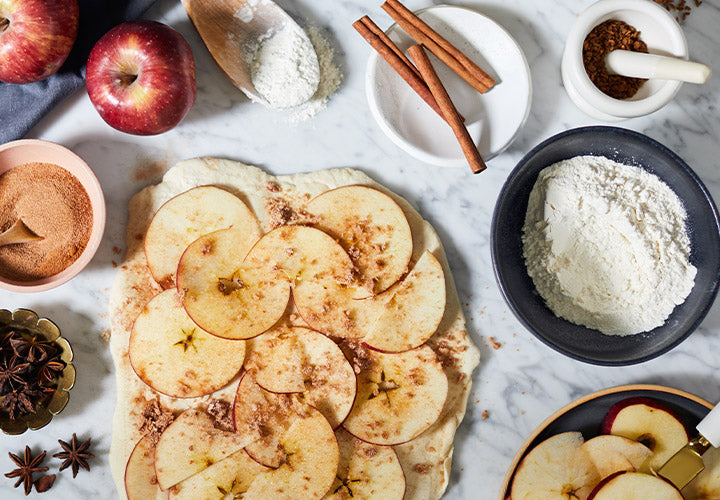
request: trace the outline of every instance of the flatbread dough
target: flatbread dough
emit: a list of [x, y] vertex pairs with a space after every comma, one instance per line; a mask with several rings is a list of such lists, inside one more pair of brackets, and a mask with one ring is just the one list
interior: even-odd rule
[[110, 346], [116, 370], [117, 399], [110, 456], [111, 470], [121, 499], [125, 499], [124, 474], [127, 461], [135, 445], [142, 435], [139, 429], [143, 419], [141, 414], [148, 401], [159, 398], [163, 406], [179, 411], [215, 399], [233, 400], [238, 383], [238, 376], [226, 387], [208, 396], [189, 399], [175, 399], [156, 393], [136, 376], [130, 364], [128, 353], [128, 342], [134, 319], [152, 297], [162, 291], [149, 272], [144, 251], [145, 234], [153, 216], [160, 206], [174, 196], [200, 185], [213, 185], [224, 188], [240, 197], [256, 215], [264, 231], [270, 230], [271, 222], [267, 208], [269, 199], [281, 198], [299, 213], [308, 200], [327, 190], [348, 185], [366, 185], [387, 193], [401, 206], [409, 222], [413, 238], [413, 264], [426, 249], [436, 256], [444, 268], [447, 294], [447, 304], [444, 317], [437, 331], [428, 342], [438, 355], [448, 377], [450, 389], [440, 418], [422, 435], [408, 443], [394, 446], [406, 476], [406, 500], [439, 499], [444, 492], [449, 480], [455, 430], [464, 416], [471, 385], [471, 374], [479, 362], [479, 352], [465, 329], [465, 320], [447, 261], [439, 239], [432, 227], [403, 199], [380, 185], [358, 170], [348, 169], [333, 169], [287, 176], [271, 176], [258, 168], [227, 160], [211, 158], [198, 158], [181, 162], [168, 171], [160, 184], [146, 188], [134, 196], [130, 202], [126, 254], [118, 272], [110, 297], [111, 333]]

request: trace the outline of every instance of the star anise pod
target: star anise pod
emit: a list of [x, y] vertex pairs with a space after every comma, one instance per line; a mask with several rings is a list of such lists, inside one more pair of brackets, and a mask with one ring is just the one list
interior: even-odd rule
[[48, 467], [39, 467], [46, 455], [45, 450], [33, 459], [30, 448], [26, 445], [24, 455], [22, 458], [12, 453], [8, 453], [11, 460], [15, 463], [18, 468], [10, 472], [5, 474], [6, 477], [11, 478], [19, 477], [14, 486], [17, 487], [22, 483], [24, 484], [24, 489], [26, 497], [31, 492], [33, 484], [33, 474], [36, 473], [48, 471]]
[[37, 375], [39, 383], [46, 386], [51, 384], [56, 381], [60, 374], [66, 366], [66, 364], [58, 358], [52, 358], [43, 363], [38, 370]]
[[5, 328], [0, 331], [0, 358], [5, 358], [15, 354], [10, 341], [19, 337], [16, 331], [6, 328]]
[[13, 357], [0, 362], [0, 396], [2, 396], [17, 388], [24, 386], [27, 382], [23, 376], [30, 367], [29, 363], [22, 363], [20, 359], [16, 356]]
[[23, 337], [10, 340], [10, 342], [16, 354], [17, 355], [25, 359], [31, 363], [38, 363], [43, 361], [55, 353], [55, 349], [52, 343], [43, 340], [41, 336], [35, 335], [28, 339]]
[[25, 386], [6, 394], [0, 403], [0, 409], [6, 411], [10, 419], [14, 420], [20, 415], [35, 413], [35, 406], [33, 401], [39, 394], [37, 391], [27, 386]]
[[58, 439], [58, 442], [64, 451], [53, 455], [53, 457], [65, 460], [58, 469], [61, 471], [68, 467], [72, 467], [73, 475], [75, 479], [80, 467], [87, 471], [91, 471], [86, 459], [96, 457], [88, 450], [92, 439], [88, 438], [85, 442], [79, 443], [75, 433], [73, 433], [72, 440], [68, 443]]

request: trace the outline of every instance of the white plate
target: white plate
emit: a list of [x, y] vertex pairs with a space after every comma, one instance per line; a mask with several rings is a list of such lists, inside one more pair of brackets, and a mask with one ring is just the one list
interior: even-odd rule
[[[417, 11], [419, 17], [496, 79], [497, 85], [484, 95], [477, 92], [431, 53], [431, 60], [459, 112], [465, 117], [467, 127], [485, 161], [493, 158], [510, 145], [528, 116], [531, 100], [531, 84], [530, 71], [523, 52], [513, 38], [498, 24], [486, 16], [468, 8], [440, 5]], [[373, 52], [369, 59], [366, 74], [366, 93], [372, 113], [383, 132], [398, 146], [421, 161], [441, 166], [458, 167], [467, 165], [461, 149], [451, 129], [407, 84], [377, 53]], [[404, 51], [416, 42], [394, 23], [386, 33]]]

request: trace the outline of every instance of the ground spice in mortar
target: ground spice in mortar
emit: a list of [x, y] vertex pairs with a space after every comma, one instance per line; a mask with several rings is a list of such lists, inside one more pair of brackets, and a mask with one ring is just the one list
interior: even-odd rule
[[24, 282], [46, 278], [61, 272], [78, 259], [88, 243], [92, 227], [93, 213], [89, 197], [79, 180], [62, 167], [48, 163], [28, 163], [16, 167], [0, 175], [0, 233], [6, 231], [20, 218], [31, 231], [44, 238], [43, 240], [0, 247], [0, 274], [7, 279]]
[[640, 39], [640, 32], [633, 27], [624, 22], [616, 20], [608, 20], [597, 26], [588, 34], [583, 44], [583, 62], [588, 76], [595, 86], [607, 95], [616, 99], [627, 99], [635, 95], [639, 89], [646, 80], [618, 75], [612, 75], [608, 73], [605, 63], [605, 58], [609, 52], [618, 49], [648, 53], [647, 44]]

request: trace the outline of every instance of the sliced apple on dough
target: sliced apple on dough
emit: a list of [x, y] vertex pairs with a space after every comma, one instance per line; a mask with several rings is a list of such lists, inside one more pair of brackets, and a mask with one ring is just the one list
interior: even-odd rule
[[135, 446], [127, 462], [125, 473], [125, 488], [128, 500], [154, 500], [167, 499], [167, 493], [162, 491], [157, 480], [155, 468], [155, 448], [150, 438], [146, 436], [139, 440]]
[[413, 245], [412, 236], [409, 224], [402, 209], [391, 197], [375, 189], [366, 186], [355, 185], [338, 188], [324, 192], [308, 202], [307, 210], [318, 218], [315, 226], [329, 234], [339, 242], [352, 258], [366, 284], [366, 289], [372, 294], [377, 294], [387, 289], [404, 275], [412, 254]]
[[337, 429], [336, 434], [340, 452], [340, 460], [335, 480], [329, 491], [324, 498], [328, 500], [371, 500], [381, 498], [385, 500], [402, 500], [406, 489], [404, 473], [394, 449], [390, 447], [370, 444], [356, 438], [342, 429]]
[[267, 391], [282, 393], [301, 393], [303, 401], [317, 409], [322, 413], [334, 428], [340, 425], [352, 407], [356, 392], [356, 378], [352, 367], [339, 347], [327, 336], [306, 328], [294, 327], [267, 332], [253, 341], [252, 352], [248, 360], [247, 367], [254, 369], [256, 382]]
[[202, 409], [192, 408], [183, 412], [165, 430], [160, 437], [155, 450], [155, 467], [158, 481], [161, 488], [165, 490], [239, 451], [259, 437], [256, 433], [248, 432], [228, 432], [216, 428], [214, 419]]
[[289, 299], [290, 287], [287, 281], [279, 278], [273, 270], [254, 265], [244, 265], [243, 260], [255, 242], [254, 235], [237, 228], [230, 228], [202, 236], [189, 245], [182, 257], [178, 269], [178, 288], [188, 314], [200, 327], [214, 335], [228, 339], [247, 339], [258, 335], [273, 326], [284, 313]]
[[245, 355], [245, 341], [221, 339], [202, 330], [188, 316], [176, 291], [171, 289], [163, 292], [153, 298], [140, 313], [134, 323], [129, 342], [129, 356], [132, 367], [140, 379], [160, 393], [179, 398], [197, 397], [211, 393], [225, 386], [242, 368]]
[[621, 436], [609, 435], [599, 435], [587, 441], [581, 445], [580, 449], [586, 453], [596, 468], [601, 478], [607, 477], [617, 472], [639, 470], [652, 455], [652, 451], [641, 443]]
[[446, 297], [444, 271], [440, 263], [430, 252], [426, 251], [405, 279], [386, 293], [392, 293], [392, 298], [380, 308], [381, 314], [370, 324], [370, 330], [362, 340], [371, 348], [387, 352], [400, 352], [420, 346], [434, 334], [442, 319], [445, 309]]
[[364, 369], [357, 375], [358, 385], [356, 400], [349, 415], [343, 424], [344, 428], [357, 437], [370, 443], [385, 445], [399, 444], [412, 440], [430, 427], [438, 418], [446, 400], [448, 389], [448, 381], [440, 362], [432, 349], [426, 345], [409, 351], [391, 354], [368, 351], [369, 357], [365, 362]]
[[155, 214], [148, 228], [145, 243], [145, 252], [150, 270], [155, 280], [165, 288], [171, 288], [175, 282], [175, 274], [182, 254], [190, 243], [202, 235], [233, 226], [245, 232], [250, 240], [256, 241], [262, 233], [257, 218], [242, 200], [225, 190], [214, 186], [203, 186], [188, 190], [166, 202]]
[[339, 452], [337, 440], [331, 426], [321, 413], [308, 406], [305, 413], [296, 415], [287, 431], [281, 437], [279, 443], [285, 454], [285, 458], [279, 467], [257, 476], [243, 496], [243, 500], [295, 500], [299, 498], [320, 499], [328, 492], [335, 478], [339, 461]]
[[659, 477], [648, 474], [636, 472], [619, 472], [602, 480], [590, 495], [587, 500], [683, 500], [681, 493], [669, 482]]
[[586, 500], [601, 479], [596, 468], [588, 455], [580, 450], [584, 441], [581, 432], [565, 432], [546, 439], [529, 451], [520, 463], [515, 473], [511, 487], [510, 500]]
[[241, 498], [257, 475], [269, 470], [250, 458], [245, 450], [241, 450], [188, 478], [171, 488], [169, 492], [169, 500], [222, 500], [228, 498]]
[[682, 490], [683, 497], [687, 500], [715, 500], [720, 499], [720, 448], [710, 448], [703, 456], [703, 460], [705, 467], [703, 471]]

